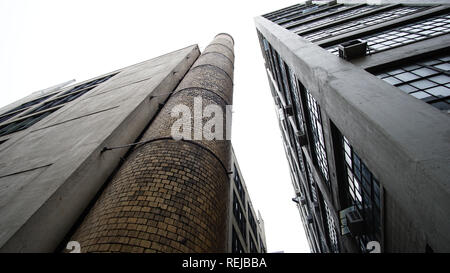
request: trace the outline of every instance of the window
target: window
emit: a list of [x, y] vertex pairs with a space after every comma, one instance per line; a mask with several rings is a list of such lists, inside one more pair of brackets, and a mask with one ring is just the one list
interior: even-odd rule
[[390, 10], [379, 12], [375, 14], [366, 16], [365, 17], [343, 23], [333, 27], [329, 27], [325, 29], [321, 29], [307, 34], [302, 36], [302, 37], [313, 42], [324, 39], [329, 38], [333, 36], [337, 36], [342, 34], [364, 28], [374, 25], [383, 23], [387, 21], [391, 20], [410, 14], [414, 13], [420, 10], [424, 9], [424, 7], [399, 7]]
[[295, 33], [301, 35], [301, 32], [316, 27], [336, 21], [365, 12], [375, 9], [380, 7], [377, 5], [366, 5], [368, 6], [364, 6], [357, 8], [346, 10], [336, 14], [328, 16], [327, 17], [316, 20], [302, 24], [297, 24], [292, 26], [286, 27]]
[[56, 111], [56, 109], [53, 109], [55, 110], [43, 112], [39, 114], [31, 116], [27, 118], [22, 119], [0, 126], [0, 136], [8, 135], [9, 134], [26, 129], [30, 127], [47, 116]]
[[325, 208], [326, 216], [326, 225], [328, 228], [328, 235], [331, 245], [331, 251], [334, 253], [339, 253], [339, 248], [337, 236], [335, 223], [330, 211], [326, 203], [327, 202], [323, 202]]
[[242, 184], [238, 170], [236, 166], [234, 166], [234, 181], [236, 189], [237, 189], [242, 202], [245, 204], [245, 191]]
[[303, 14], [311, 12], [317, 9], [318, 5], [296, 5], [291, 7], [285, 8], [281, 10], [276, 11], [269, 14], [263, 15], [266, 18], [274, 22], [276, 22], [285, 18], [299, 14]]
[[248, 209], [249, 223], [254, 235], [256, 236], [257, 234], [257, 227], [256, 222], [251, 209], [250, 204], [248, 204]]
[[250, 236], [249, 244], [250, 246], [250, 253], [258, 253], [257, 246], [255, 242], [254, 241], [252, 236]]
[[425, 58], [419, 61], [411, 62], [401, 66], [397, 66], [381, 72], [375, 73], [376, 76], [392, 85], [397, 87], [404, 92], [424, 101], [441, 110], [450, 110], [450, 54], [447, 53]]
[[297, 78], [294, 73], [290, 70], [288, 66], [286, 66], [289, 72], [291, 85], [292, 86], [291, 91], [294, 108], [294, 110], [299, 130], [303, 133], [304, 133], [304, 119], [302, 113], [302, 111], [300, 93], [297, 82], [298, 82]]
[[242, 235], [245, 240], [246, 238], [246, 219], [243, 212], [243, 209], [242, 209], [238, 199], [235, 192], [233, 190], [233, 214], [237, 222]]
[[40, 103], [50, 97], [54, 95], [55, 94], [53, 94], [49, 95], [43, 96], [37, 99], [30, 101], [12, 109], [0, 115], [0, 123], [5, 121], [29, 109], [34, 105]]
[[244, 250], [241, 243], [239, 238], [234, 228], [232, 228], [232, 253], [244, 253]]
[[32, 110], [29, 114], [35, 113], [61, 105], [65, 104], [78, 98], [98, 86], [99, 84], [104, 82], [114, 76], [114, 74], [108, 76], [79, 85], [67, 91], [66, 91], [35, 109]]
[[317, 191], [316, 187], [316, 183], [312, 174], [311, 168], [308, 162], [306, 162], [307, 169], [308, 179], [310, 183], [310, 191], [312, 199], [311, 202], [316, 203], [318, 202]]
[[310, 118], [312, 134], [314, 143], [314, 149], [317, 162], [320, 168], [322, 174], [325, 180], [329, 186], [329, 178], [327, 157], [324, 140], [320, 108], [319, 104], [317, 102], [307, 89], [305, 88], [307, 97], [307, 104]]
[[342, 148], [345, 159], [345, 170], [347, 178], [347, 196], [349, 203], [355, 206], [355, 208], [359, 213], [363, 219], [364, 223], [364, 233], [358, 238], [361, 250], [365, 252], [365, 247], [369, 241], [376, 241], [380, 242], [381, 236], [381, 223], [380, 186], [377, 180], [361, 159], [356, 153], [353, 148], [349, 143], [346, 137], [342, 135]]
[[[450, 15], [440, 15], [416, 22], [387, 30], [374, 34], [358, 38], [359, 39], [367, 41], [370, 52], [374, 53], [396, 47], [412, 43], [437, 36], [445, 34], [450, 32]], [[336, 45], [327, 48], [328, 51], [338, 56], [338, 46]]]
[[[0, 136], [9, 134], [29, 128], [36, 123], [59, 109], [67, 103], [76, 99], [112, 77], [118, 73], [103, 77], [75, 87], [64, 92], [46, 102], [34, 109], [26, 113], [26, 115], [18, 119], [0, 126]], [[24, 104], [6, 113], [0, 117], [0, 120], [8, 115], [8, 113], [16, 114], [24, 111], [28, 109], [32, 106], [44, 101], [54, 95], [52, 94], [37, 99]], [[8, 119], [13, 116], [6, 118]]]
[[328, 14], [342, 10], [348, 8], [348, 6], [340, 5], [326, 9], [313, 13], [305, 15], [306, 14], [298, 14], [297, 13], [295, 17], [286, 17], [281, 20], [277, 21], [278, 24], [288, 29], [294, 26], [296, 26], [302, 23], [302, 22], [309, 21], [315, 18], [327, 15]]

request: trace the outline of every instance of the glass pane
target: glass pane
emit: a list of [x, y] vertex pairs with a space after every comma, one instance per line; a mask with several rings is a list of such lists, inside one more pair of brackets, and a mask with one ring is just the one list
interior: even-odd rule
[[438, 73], [437, 72], [433, 70], [428, 68], [422, 67], [422, 68], [414, 70], [412, 72], [418, 75], [423, 77], [428, 76], [434, 74]]
[[391, 77], [384, 78], [383, 80], [391, 84], [391, 85], [395, 85], [396, 84], [401, 83], [401, 81], [391, 76]]
[[411, 95], [419, 99], [423, 99], [429, 97], [430, 95], [424, 92], [420, 91], [419, 92], [411, 93]]
[[439, 97], [443, 97], [450, 96], [450, 89], [446, 87], [442, 86], [439, 86], [425, 90], [429, 93], [435, 96]]
[[414, 80], [419, 78], [420, 77], [416, 75], [409, 72], [404, 72], [406, 73], [403, 73], [396, 75], [396, 78], [400, 80], [405, 82], [408, 81]]
[[411, 83], [411, 85], [419, 89], [426, 89], [431, 87], [436, 86], [436, 84], [430, 81], [424, 79], [422, 80], [416, 81]]
[[443, 74], [435, 76], [434, 76], [428, 79], [431, 80], [437, 83], [442, 84], [446, 84], [450, 82], [450, 77], [448, 75]]
[[418, 89], [408, 84], [402, 84], [404, 85], [399, 85], [398, 88], [399, 88], [403, 91], [407, 93], [413, 92], [418, 90]]
[[436, 65], [433, 67], [438, 68], [445, 71], [450, 71], [450, 64], [446, 63], [441, 64], [437, 65]]

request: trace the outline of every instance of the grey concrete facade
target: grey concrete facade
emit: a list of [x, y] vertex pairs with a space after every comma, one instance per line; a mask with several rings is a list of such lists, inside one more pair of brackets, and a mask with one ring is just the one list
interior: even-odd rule
[[[303, 127], [308, 141], [300, 149], [305, 162], [311, 166], [312, 181], [316, 181], [326, 206], [330, 209], [339, 243], [339, 252], [352, 252], [364, 250], [365, 246], [358, 246], [355, 236], [341, 234], [338, 227], [342, 224], [339, 213], [347, 207], [343, 201], [347, 185], [346, 177], [342, 178], [340, 151], [336, 134], [343, 135], [365, 165], [380, 184], [381, 250], [385, 252], [423, 252], [431, 250], [438, 252], [450, 252], [450, 216], [450, 186], [448, 178], [450, 174], [450, 120], [447, 110], [439, 110], [421, 101], [367, 72], [388, 68], [413, 59], [448, 51], [448, 33], [377, 52], [367, 56], [348, 61], [328, 52], [323, 48], [367, 35], [368, 28], [349, 30], [340, 36], [312, 42], [283, 27], [283, 16], [292, 16], [301, 5], [292, 7], [290, 11], [266, 14], [255, 19], [272, 91], [277, 108], [287, 120], [289, 106], [283, 93], [283, 83], [271, 66], [272, 59], [267, 48], [284, 63], [300, 86], [296, 92], [301, 96], [310, 93], [320, 107], [319, 113], [328, 165], [329, 179], [324, 178], [316, 159], [308, 116], [308, 104], [303, 105]], [[401, 17], [405, 20], [397, 19], [380, 24], [370, 30], [372, 34], [436, 16], [448, 14], [448, 6], [437, 6], [418, 11], [412, 15]], [[323, 206], [319, 206], [319, 211], [305, 211], [305, 202], [298, 204], [307, 232], [317, 232], [319, 239], [328, 240], [327, 224], [319, 219], [315, 231], [309, 231], [316, 218], [325, 220]], [[286, 135], [285, 139], [287, 154], [293, 173], [293, 184], [300, 188], [311, 179], [294, 170], [301, 169], [301, 158], [294, 154], [295, 139]], [[313, 242], [316, 236], [310, 235], [310, 240], [312, 252], [333, 252], [328, 241], [322, 248], [319, 242]], [[305, 12], [303, 24], [316, 22], [328, 16], [313, 16]], [[357, 19], [350, 16], [326, 22], [338, 26]], [[284, 123], [280, 117], [282, 131], [295, 131], [290, 120]], [[336, 4], [331, 2], [328, 7], [316, 7], [310, 12], [318, 14]], [[311, 201], [310, 193], [298, 190], [298, 198], [306, 198], [307, 202]], [[368, 18], [370, 14], [381, 13], [384, 7], [380, 6], [367, 13]], [[342, 9], [329, 16], [337, 16], [346, 12]], [[308, 219], [309, 213], [313, 214], [313, 219]], [[314, 7], [306, 5], [305, 9]]]
[[[70, 102], [59, 110], [27, 129], [3, 136], [0, 140], [7, 140], [0, 145], [0, 201], [0, 251], [5, 252], [51, 252], [56, 248], [94, 196], [117, 166], [127, 149], [114, 150], [107, 153], [101, 153], [103, 147], [118, 146], [134, 142], [156, 113], [159, 107], [179, 83], [199, 55], [198, 46], [194, 45], [111, 73], [116, 75], [78, 99]], [[34, 98], [29, 97], [1, 109], [6, 111]], [[70, 90], [71, 86], [59, 90], [58, 93]]]

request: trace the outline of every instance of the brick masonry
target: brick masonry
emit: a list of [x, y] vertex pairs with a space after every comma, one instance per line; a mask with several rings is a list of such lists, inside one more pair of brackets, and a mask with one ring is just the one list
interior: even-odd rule
[[227, 173], [230, 169], [231, 145], [229, 140], [220, 140], [176, 141], [171, 138], [171, 126], [178, 118], [172, 118], [170, 113], [173, 106], [181, 103], [188, 106], [193, 114], [194, 97], [202, 96], [203, 108], [211, 103], [219, 105], [225, 113], [225, 105], [232, 103], [233, 71], [234, 54], [232, 37], [226, 34], [218, 34], [194, 64], [143, 136], [141, 140], [153, 140], [137, 147], [125, 161], [75, 232], [71, 239], [80, 243], [82, 252], [129, 252], [144, 253], [167, 252], [225, 252], [227, 247], [227, 237], [229, 193], [229, 178]]

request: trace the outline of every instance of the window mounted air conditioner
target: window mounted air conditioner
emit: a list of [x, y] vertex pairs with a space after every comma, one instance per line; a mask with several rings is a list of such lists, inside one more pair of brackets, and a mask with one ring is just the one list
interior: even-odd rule
[[306, 198], [303, 196], [302, 196], [298, 199], [300, 199], [300, 204], [303, 205], [301, 206], [306, 205]]
[[288, 105], [284, 108], [286, 112], [287, 117], [288, 116], [293, 116], [294, 114], [293, 106], [292, 105]]
[[333, 0], [327, 3], [328, 6], [332, 6], [337, 4], [337, 1], [335, 0]]
[[352, 236], [358, 236], [362, 234], [363, 230], [363, 220], [361, 216], [358, 211], [357, 209], [349, 211], [346, 215], [347, 225], [347, 226]]
[[338, 46], [339, 53], [339, 57], [340, 57], [346, 60], [349, 60], [365, 56], [367, 52], [367, 41], [364, 41], [356, 39], [358, 40], [353, 40], [343, 43]]
[[302, 145], [302, 147], [307, 145], [308, 144], [308, 140], [307, 139], [306, 134], [300, 131], [297, 131], [296, 134], [296, 136], [300, 145], [301, 147]]

